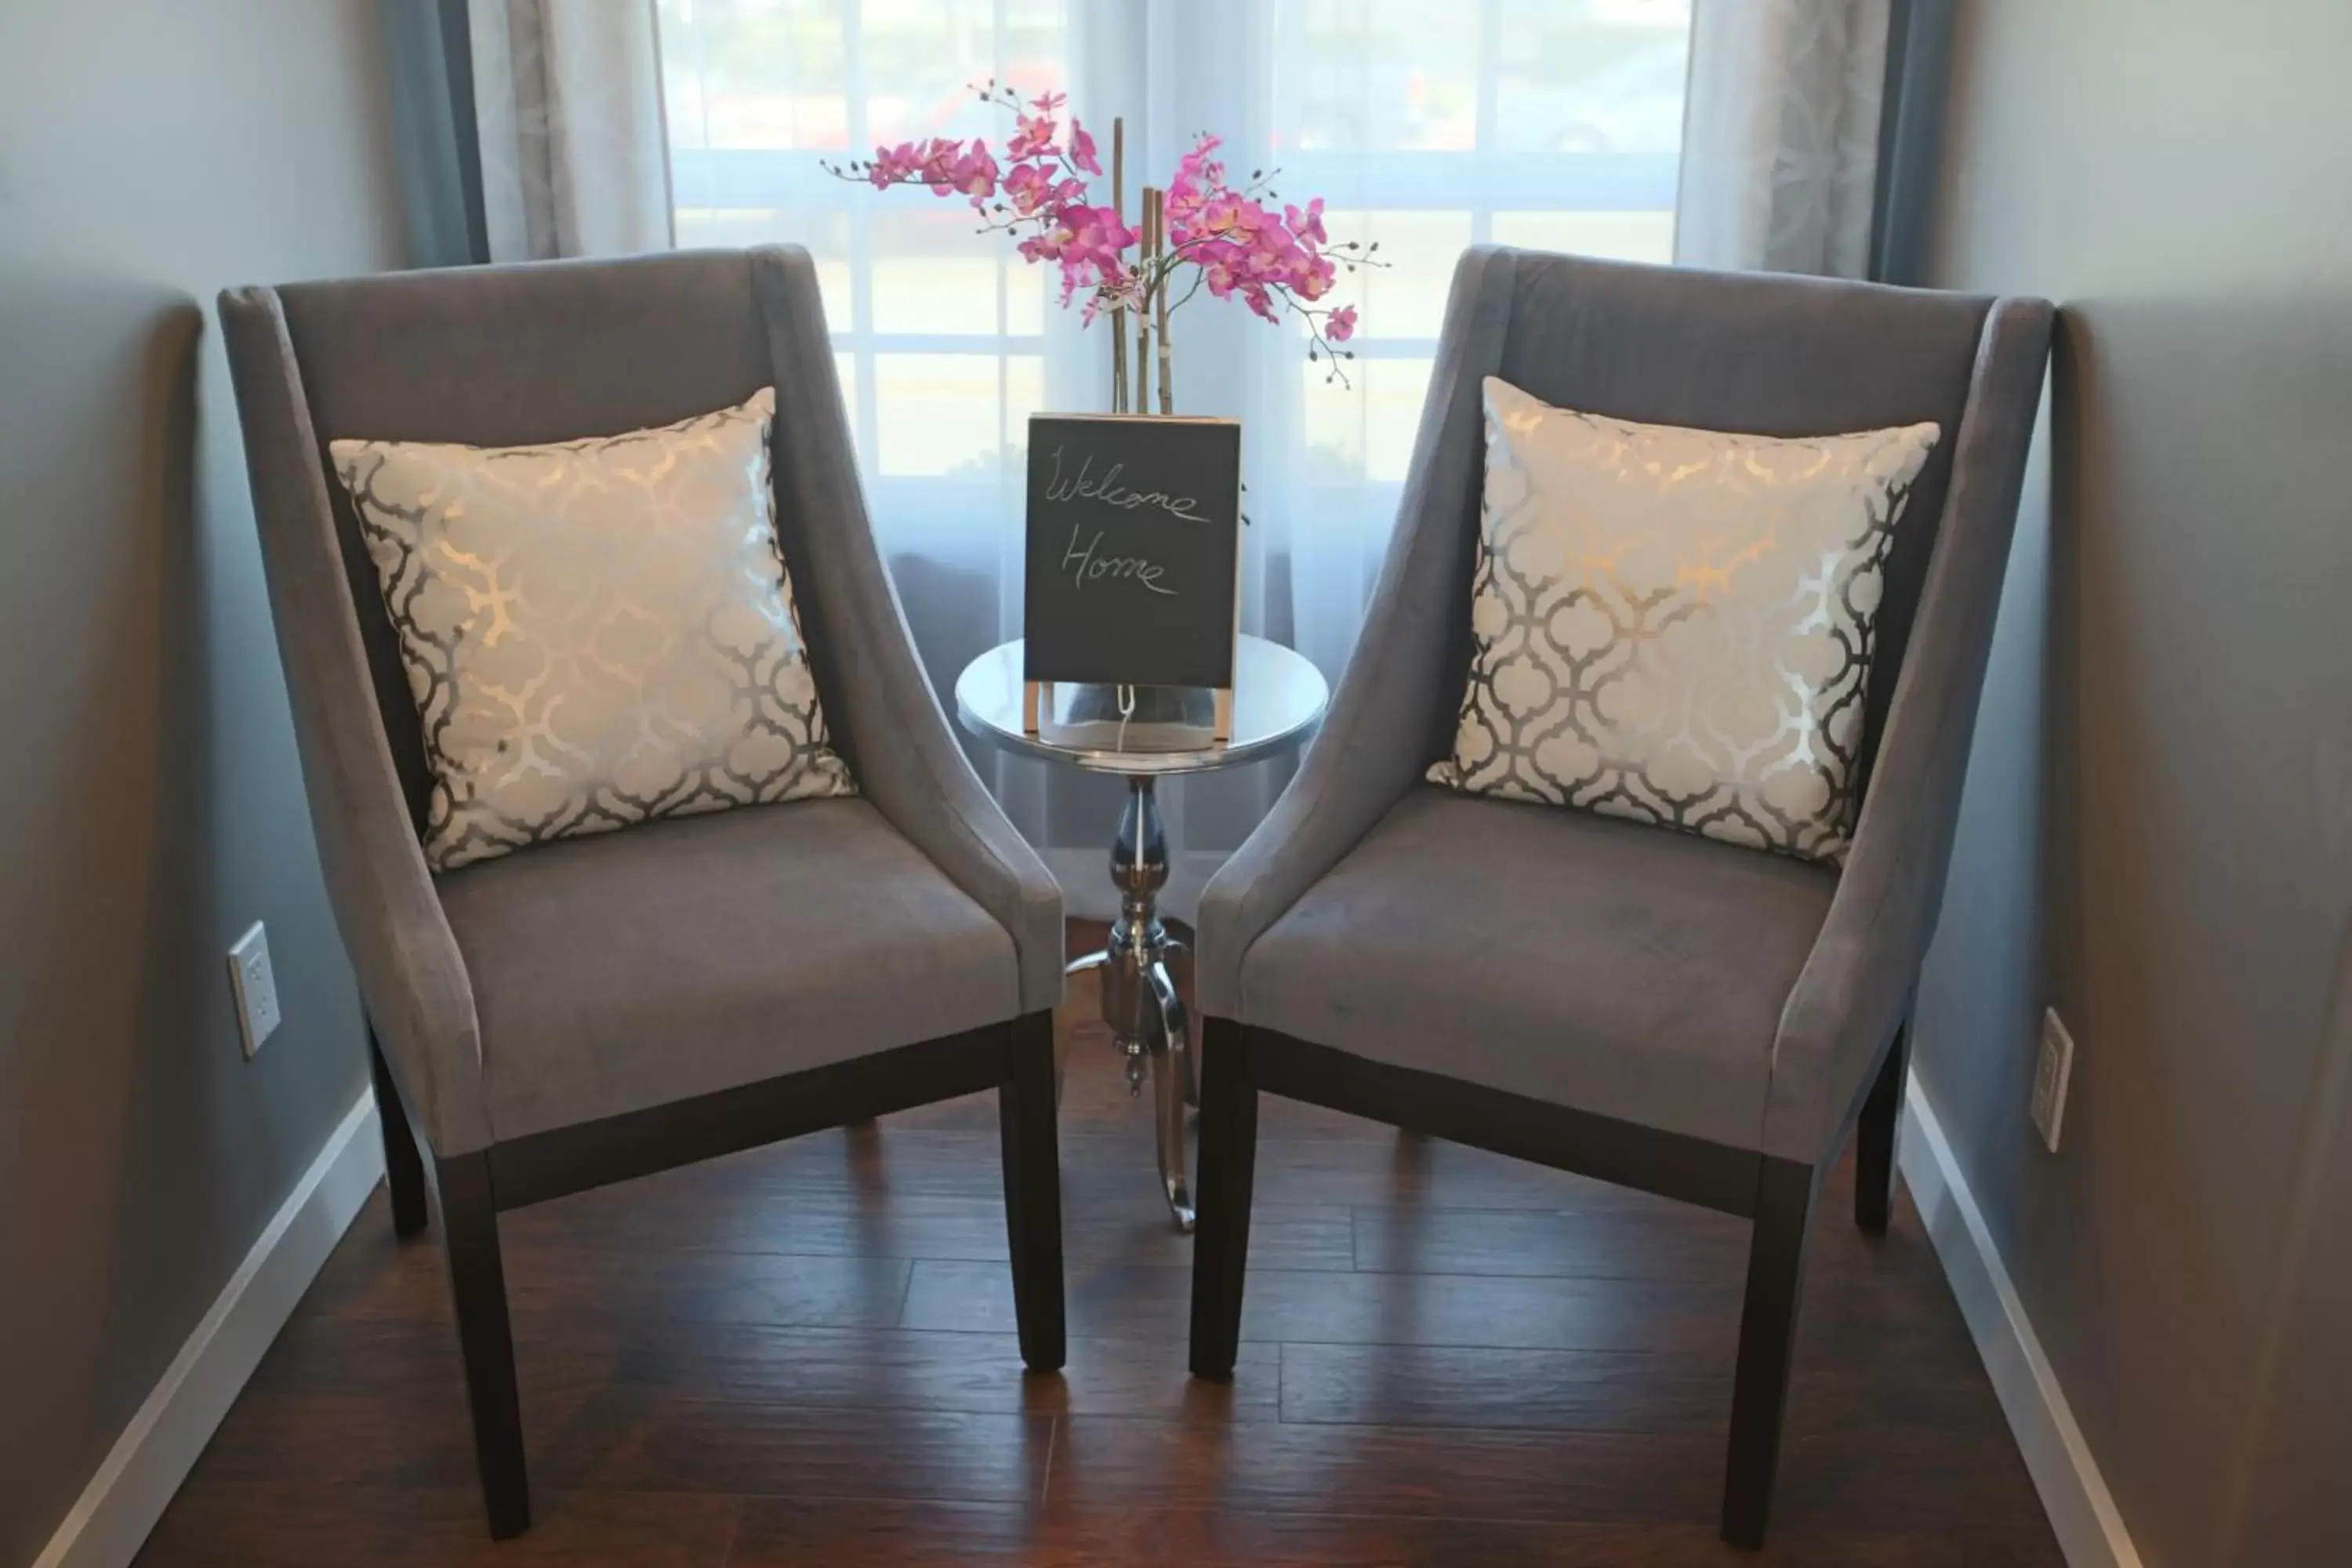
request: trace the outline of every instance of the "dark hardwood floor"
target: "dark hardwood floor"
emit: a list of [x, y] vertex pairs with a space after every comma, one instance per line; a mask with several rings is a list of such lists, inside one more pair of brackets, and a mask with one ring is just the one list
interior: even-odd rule
[[749, 1568], [925, 1563], [1426, 1563], [2056, 1565], [2063, 1561], [1906, 1194], [1883, 1240], [1853, 1226], [1844, 1172], [1819, 1209], [1770, 1544], [1759, 1558], [1715, 1539], [1746, 1244], [1744, 1223], [1267, 1098], [1244, 1342], [1232, 1386], [1186, 1377], [1189, 1248], [1156, 1197], [1148, 1107], [1129, 1101], [1086, 988], [1072, 988], [1075, 1036], [1062, 1125], [1071, 1356], [1062, 1377], [1024, 1379], [1013, 1336], [993, 1096], [979, 1097], [549, 1204], [502, 1219], [538, 1523], [526, 1538], [494, 1547], [483, 1524], [436, 1233], [396, 1244], [382, 1191], [338, 1249], [145, 1547], [143, 1568], [557, 1563]]

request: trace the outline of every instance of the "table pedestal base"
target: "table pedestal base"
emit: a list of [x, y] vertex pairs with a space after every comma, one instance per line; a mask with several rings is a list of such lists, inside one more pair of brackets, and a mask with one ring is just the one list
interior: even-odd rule
[[1071, 962], [1068, 973], [1096, 972], [1099, 978], [1102, 1016], [1124, 1057], [1130, 1094], [1139, 1095], [1147, 1070], [1152, 1081], [1160, 1179], [1177, 1226], [1189, 1234], [1194, 1226], [1194, 1209], [1187, 1176], [1186, 1106], [1198, 1100], [1189, 1019], [1166, 961], [1185, 944], [1168, 935], [1158, 915], [1156, 899], [1170, 872], [1165, 838], [1151, 778], [1134, 775], [1111, 853], [1111, 876], [1121, 895], [1120, 915], [1111, 927], [1106, 949]]

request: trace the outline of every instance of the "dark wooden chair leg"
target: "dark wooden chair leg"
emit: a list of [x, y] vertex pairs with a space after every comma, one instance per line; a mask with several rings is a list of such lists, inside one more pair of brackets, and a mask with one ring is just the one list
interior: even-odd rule
[[478, 1153], [438, 1159], [436, 1167], [453, 1300], [472, 1415], [479, 1474], [492, 1537], [502, 1540], [522, 1534], [530, 1525], [529, 1489], [512, 1342], [503, 1277], [488, 1155]]
[[1236, 1023], [1213, 1017], [1203, 1020], [1199, 1127], [1198, 1182], [1190, 1358], [1192, 1374], [1213, 1381], [1230, 1380], [1237, 1356], [1245, 1275], [1257, 1136], [1257, 1090], [1249, 1079], [1245, 1033]]
[[1856, 1134], [1854, 1213], [1856, 1224], [1868, 1234], [1884, 1235], [1891, 1220], [1896, 1139], [1907, 1071], [1909, 1022], [1907, 1018], [1898, 1028], [1864, 1107]]
[[1813, 1167], [1768, 1156], [1762, 1160], [1739, 1341], [1722, 1521], [1722, 1537], [1734, 1544], [1751, 1549], [1762, 1546], [1771, 1501], [1801, 1284], [1805, 1246], [1817, 1181]]
[[1004, 1191], [1019, 1342], [1024, 1364], [1034, 1373], [1053, 1373], [1063, 1368], [1066, 1355], [1053, 1015], [1042, 1011], [1015, 1019], [1008, 1028], [1008, 1076], [999, 1090]]
[[371, 1068], [384, 1150], [388, 1188], [396, 1237], [409, 1237], [421, 1232], [427, 1224], [428, 1209], [424, 1164], [396, 1088], [371, 1023], [368, 1027]]

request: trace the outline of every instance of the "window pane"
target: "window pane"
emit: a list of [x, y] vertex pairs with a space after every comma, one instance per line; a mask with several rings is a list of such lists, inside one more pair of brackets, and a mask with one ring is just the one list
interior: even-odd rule
[[1341, 276], [1336, 298], [1360, 306], [1359, 358], [1344, 364], [1352, 386], [1334, 385], [1318, 364], [1298, 369], [1307, 513], [1335, 529], [1384, 518], [1409, 465], [1452, 275], [1464, 247], [1481, 240], [1643, 261], [1670, 260], [1692, 0], [1456, 0], [1443, 5], [1381, 0], [1277, 0], [1272, 118], [1286, 197], [1322, 195], [1335, 204], [1325, 221], [1335, 241], [1378, 242], [1381, 266]]
[[[1007, 241], [973, 233], [981, 222], [962, 198], [941, 200], [919, 188], [883, 192], [826, 174], [819, 160], [865, 156], [875, 145], [935, 136], [985, 136], [1001, 155], [1009, 119], [976, 99], [974, 86], [994, 79], [1029, 96], [1066, 89], [1071, 16], [1067, 0], [657, 0], [678, 239], [681, 245], [804, 244], [814, 258], [852, 425], [867, 479], [1001, 479], [1024, 432], [1025, 414], [1043, 404], [1044, 367], [1035, 344], [1045, 336], [1051, 271], [1022, 265]], [[934, 505], [935, 486], [887, 491], [918, 511]], [[1015, 355], [1003, 353], [1008, 336], [1026, 340]]]
[[787, 242], [803, 246], [812, 253], [823, 297], [828, 330], [835, 334], [849, 331], [854, 321], [848, 215], [837, 212], [773, 207], [718, 207], [681, 205], [673, 209], [677, 241], [681, 249], [703, 247], [730, 247]]
[[847, 50], [839, 0], [662, 0], [660, 6], [665, 92], [673, 149], [800, 148], [842, 150], [848, 146]]
[[[1049, 300], [1058, 298], [1058, 273], [1053, 267], [1031, 265], [1009, 255], [999, 263], [1004, 268], [1006, 281], [1006, 306], [1005, 332], [1014, 336], [1038, 336], [1045, 331]], [[1000, 241], [1009, 252], [1012, 242]]]
[[1427, 0], [1301, 0], [1285, 8], [1279, 58], [1293, 146], [1305, 150], [1467, 149], [1476, 144], [1479, 35], [1450, 15], [1434, 26]]
[[908, 192], [888, 201], [871, 216], [875, 330], [881, 332], [993, 333], [998, 323], [997, 279], [1003, 262], [1000, 247], [972, 233], [974, 223], [969, 206], [935, 202]]
[[1580, 154], [1675, 154], [1680, 146], [1690, 12], [1689, 0], [1499, 0], [1499, 29], [1509, 44], [1497, 55], [1496, 144], [1500, 151]]
[[1434, 361], [1428, 357], [1352, 361], [1347, 371], [1352, 387], [1332, 384], [1321, 365], [1301, 366], [1305, 409], [1304, 433], [1309, 457], [1307, 478], [1318, 484], [1401, 481], [1407, 471]]
[[1367, 339], [1433, 339], [1439, 333], [1450, 277], [1461, 252], [1474, 240], [1473, 219], [1469, 212], [1336, 212], [1326, 213], [1326, 227], [1335, 244], [1356, 241], [1380, 249], [1364, 253], [1381, 264], [1341, 274], [1335, 297], [1359, 304]]
[[1296, 146], [1301, 149], [1395, 150], [1467, 149], [1476, 144], [1480, 41], [1477, 27], [1460, 26], [1459, 6], [1436, 14], [1425, 0], [1299, 0], [1284, 7], [1277, 69], [1291, 77], [1286, 85]]
[[1597, 258], [1663, 264], [1672, 260], [1675, 215], [1670, 210], [1637, 212], [1515, 212], [1496, 214], [1493, 220], [1493, 238], [1499, 243], [1536, 249], [1573, 253]]
[[1024, 480], [1029, 417], [1045, 410], [1044, 363], [1042, 357], [1031, 355], [1008, 355], [1002, 361], [1005, 374], [1005, 472], [1018, 481]]
[[[878, 426], [872, 459], [878, 472], [888, 477], [922, 476], [994, 479], [1005, 472], [1014, 439], [1025, 430], [1025, 417], [1042, 397], [1042, 366], [1035, 356], [878, 353], [873, 357]], [[1000, 386], [1000, 363], [1005, 368], [1006, 386]], [[1024, 366], [1017, 377], [1011, 371], [1014, 365]]]

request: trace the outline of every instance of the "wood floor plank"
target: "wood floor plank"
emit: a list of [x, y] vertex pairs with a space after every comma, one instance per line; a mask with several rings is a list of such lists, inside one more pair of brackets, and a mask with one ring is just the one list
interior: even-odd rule
[[[1694, 1347], [1717, 1354], [1735, 1341], [1740, 1293], [1734, 1284], [1705, 1288], [1652, 1282], [1324, 1273], [1259, 1268], [1249, 1275], [1242, 1330], [1244, 1340], [1339, 1343], [1454, 1344], [1511, 1348], [1633, 1350]], [[1129, 1335], [1179, 1344], [1189, 1329], [1189, 1269], [1116, 1265], [1072, 1271], [1068, 1309], [1074, 1332], [1102, 1333], [1116, 1323]], [[1001, 1331], [1013, 1322], [1010, 1286], [981, 1266], [925, 1260], [915, 1265], [902, 1327]]]
[[[759, 1322], [781, 1325], [888, 1326], [898, 1318], [912, 1265], [906, 1258], [683, 1252], [651, 1258], [632, 1250], [571, 1245], [552, 1237], [510, 1242], [503, 1247], [509, 1310], [520, 1314], [559, 1310], [576, 1302], [598, 1310], [675, 1322]], [[447, 1287], [436, 1260], [420, 1250], [412, 1261], [363, 1278], [321, 1280], [320, 1310], [347, 1316], [440, 1320], [448, 1313]]]
[[[1066, 1502], [1282, 1513], [1344, 1510], [1367, 1517], [1706, 1525], [1717, 1517], [1724, 1441], [1720, 1432], [1635, 1433], [1237, 1423], [1211, 1430], [1145, 1418], [1070, 1416], [1055, 1447], [1046, 1495]], [[2002, 1533], [1993, 1504], [2017, 1483], [2013, 1457], [1990, 1449], [1979, 1435], [1917, 1429], [1891, 1444], [1852, 1431], [1791, 1436], [1784, 1450], [1774, 1519], [1809, 1529], [1901, 1533], [1915, 1530]], [[2038, 1541], [2047, 1529], [2033, 1518], [2022, 1533]]]
[[[1710, 1359], [1681, 1352], [1505, 1350], [1454, 1346], [1288, 1344], [1280, 1347], [1281, 1419], [1291, 1422], [1525, 1430], [1703, 1432], [1720, 1436], [1727, 1431], [1734, 1368], [1729, 1353]], [[1817, 1357], [1800, 1367], [1792, 1379], [1787, 1429], [1793, 1439], [1868, 1429], [1888, 1446], [1916, 1444], [1922, 1433], [2003, 1449], [2006, 1429], [1999, 1405], [1980, 1379], [1918, 1362]]]
[[1280, 1419], [1290, 1422], [1415, 1426], [1477, 1426], [1491, 1429], [1621, 1431], [1720, 1434], [1727, 1428], [1732, 1366], [1729, 1355], [1704, 1359], [1678, 1353], [1488, 1349], [1459, 1346], [1292, 1344], [1280, 1350]]
[[1384, 1205], [1356, 1207], [1351, 1213], [1355, 1264], [1360, 1271], [1554, 1278], [1605, 1278], [1683, 1280], [1708, 1284], [1744, 1279], [1750, 1228], [1742, 1219], [1695, 1209], [1671, 1215], [1592, 1207], [1569, 1211], [1491, 1210]]
[[754, 1498], [749, 1501], [730, 1568], [803, 1568], [814, 1564], [854, 1563], [877, 1568], [944, 1568], [980, 1562], [1075, 1562], [1080, 1559], [1041, 1556], [1034, 1507], [1025, 1504], [928, 1501], [918, 1503], [870, 1500], [807, 1502]]
[[[249, 1390], [241, 1395], [213, 1436], [179, 1496], [199, 1499], [222, 1483], [278, 1483], [337, 1493], [372, 1488], [471, 1489], [476, 1481], [474, 1453], [467, 1405], [453, 1387], [436, 1381], [402, 1389], [352, 1393]], [[527, 1451], [535, 1461], [551, 1425], [571, 1418], [590, 1396], [535, 1397], [527, 1390], [522, 1404]]]
[[471, 1488], [343, 1487], [330, 1492], [278, 1482], [223, 1482], [185, 1492], [173, 1504], [139, 1557], [143, 1568], [489, 1568], [595, 1564], [602, 1568], [725, 1568], [744, 1505], [735, 1497], [596, 1491], [535, 1493], [533, 1530], [519, 1540], [494, 1543], [487, 1534], [479, 1495]]
[[[845, 1187], [817, 1187], [788, 1192], [689, 1189], [678, 1185], [635, 1182], [540, 1205], [502, 1217], [501, 1233], [509, 1247], [586, 1246], [647, 1256], [708, 1251], [832, 1257], [1002, 1262], [1009, 1257], [1003, 1197], [919, 1193], [894, 1196], [885, 1207]], [[1118, 1261], [1189, 1266], [1190, 1241], [1170, 1223], [1164, 1200], [1142, 1182], [1106, 1184], [1097, 1177], [1065, 1191], [1065, 1252]], [[1346, 1207], [1273, 1204], [1254, 1216], [1254, 1252], [1285, 1268], [1344, 1270], [1357, 1266], [1356, 1219]]]
[[[1018, 1500], [1035, 1494], [1055, 1415], [695, 1399], [619, 1384], [590, 1394], [524, 1402], [525, 1440], [535, 1484], [560, 1489], [782, 1495], [931, 1497]], [[443, 1387], [423, 1386], [406, 1394], [274, 1394], [241, 1400], [198, 1463], [202, 1481], [296, 1483], [314, 1489], [386, 1487], [464, 1488], [473, 1484], [473, 1452], [466, 1405]]]
[[[394, 1317], [299, 1312], [268, 1351], [246, 1387], [250, 1394], [374, 1394], [434, 1386], [462, 1399], [463, 1377], [455, 1326], [448, 1317]], [[604, 1314], [569, 1311], [513, 1313], [519, 1384], [526, 1402], [604, 1387], [618, 1376], [626, 1346], [635, 1341], [670, 1337], [668, 1326]]]
[[1018, 1502], [1038, 1498], [1058, 1418], [1045, 1416], [803, 1407], [621, 1394], [555, 1431], [535, 1460], [554, 1486], [801, 1498], [884, 1498]]
[[[1058, 1415], [1074, 1411], [1222, 1420], [1247, 1412], [1271, 1417], [1278, 1402], [1277, 1346], [1253, 1343], [1240, 1358], [1244, 1376], [1227, 1385], [1193, 1381], [1167, 1343], [1138, 1339], [1072, 1338], [1067, 1364], [1056, 1376], [1027, 1373], [1013, 1334], [701, 1323], [682, 1333], [670, 1322], [570, 1310], [520, 1313], [513, 1318], [520, 1384], [527, 1406], [614, 1388], [632, 1388], [689, 1399], [972, 1413]], [[452, 1326], [431, 1321], [320, 1316], [291, 1324], [247, 1386], [257, 1393], [365, 1394], [437, 1389], [441, 1400], [463, 1403], [464, 1388]]]
[[1980, 1535], [1790, 1530], [1777, 1534], [1761, 1553], [1727, 1547], [1706, 1524], [1530, 1523], [1212, 1510], [1077, 1506], [1049, 1499], [1042, 1510], [1007, 1504], [801, 1503], [751, 1499], [730, 1568], [800, 1568], [800, 1564], [847, 1563], [911, 1568], [1001, 1561], [1068, 1568], [1239, 1568], [1244, 1564], [1280, 1563], [1294, 1568], [2003, 1568], [2043, 1560], [2016, 1554], [2011, 1542]]
[[1148, 1419], [1077, 1415], [1065, 1422], [1047, 1481], [1048, 1497], [1070, 1504], [1274, 1513], [1345, 1511], [1368, 1516], [1535, 1521], [1702, 1522], [1711, 1518], [1720, 1479], [1721, 1445], [1706, 1434], [1519, 1433], [1238, 1422], [1210, 1432]]

